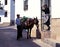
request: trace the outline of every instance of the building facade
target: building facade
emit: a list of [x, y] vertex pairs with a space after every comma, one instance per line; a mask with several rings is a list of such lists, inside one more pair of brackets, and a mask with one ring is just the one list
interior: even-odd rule
[[[14, 19], [15, 17], [15, 3], [14, 2], [16, 1], [12, 0], [0, 0], [0, 5], [1, 3], [0, 8], [0, 24], [4, 23], [5, 22], [9, 23], [13, 21], [14, 20], [16, 19]], [[13, 16], [14, 18], [12, 18]], [[2, 8], [4, 9], [1, 9]]]
[[[8, 22], [11, 24], [15, 22], [16, 16], [17, 14], [20, 14], [22, 18], [23, 16], [30, 17], [30, 18], [38, 17], [38, 19], [41, 19], [41, 1], [43, 5], [46, 3], [48, 4], [48, 6], [51, 6], [51, 4], [53, 4], [54, 3], [54, 5], [52, 5], [52, 8], [55, 8], [55, 9], [51, 9], [52, 11], [51, 11], [51, 16], [52, 16], [52, 18], [59, 18], [60, 16], [58, 16], [56, 13], [59, 13], [57, 11], [55, 11], [56, 9], [59, 10], [59, 9], [56, 8], [56, 7], [54, 7], [55, 4], [59, 5], [57, 3], [54, 3], [54, 2], [57, 2], [56, 0], [53, 1], [50, 1], [50, 0], [38, 0], [38, 1], [37, 0], [0, 0], [1, 1], [1, 5], [0, 6], [2, 6], [3, 7], [3, 10], [0, 9], [0, 25], [1, 23]], [[50, 2], [53, 2], [50, 4]], [[54, 15], [53, 13], [55, 13]], [[0, 7], [1, 8], [1, 7]], [[57, 16], [56, 15], [57, 15]]]
[[[35, 0], [17, 0], [19, 1], [15, 0], [15, 16], [18, 14], [20, 14], [22, 18], [24, 16], [34, 18], [34, 17], [38, 17], [40, 20], [40, 13], [41, 15], [40, 10], [41, 12], [40, 2], [42, 1], [38, 0], [39, 1]], [[28, 9], [23, 9], [26, 8]], [[25, 8], [25, 6], [26, 6], [26, 7]]]

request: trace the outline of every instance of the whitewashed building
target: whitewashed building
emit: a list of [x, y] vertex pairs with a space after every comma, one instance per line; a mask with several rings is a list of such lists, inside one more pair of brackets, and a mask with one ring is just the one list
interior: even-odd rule
[[[5, 23], [3, 22], [11, 23], [14, 19], [15, 21], [15, 1], [13, 0], [0, 0], [0, 5], [1, 3], [0, 8], [0, 24]], [[1, 9], [2, 8], [4, 9]]]
[[[41, 19], [41, 0], [4, 0], [0, 0], [1, 1], [1, 5], [0, 6], [2, 6], [3, 10], [1, 8], [0, 11], [0, 24], [5, 23], [3, 22], [7, 22], [11, 24], [15, 22], [16, 16], [18, 14], [20, 14], [22, 18], [24, 16], [34, 18], [34, 17], [38, 17], [38, 19]], [[52, 7], [51, 5], [52, 8], [51, 9], [51, 14], [52, 18], [60, 18], [60, 16], [56, 14], [59, 14], [59, 12], [56, 12], [60, 9], [58, 9], [58, 4], [59, 2], [60, 3], [59, 1], [58, 3], [56, 2], [58, 1], [54, 0], [50, 2], [53, 2], [51, 3]], [[44, 3], [47, 3], [49, 2], [46, 0], [43, 0], [42, 0]], [[57, 7], [55, 7], [56, 5], [57, 3]], [[55, 9], [52, 9], [53, 7]], [[23, 7], [26, 6], [25, 8]], [[46, 1], [47, 1], [47, 2], [44, 2]], [[26, 2], [27, 2], [27, 3], [26, 4]], [[25, 4], [25, 5], [24, 6], [24, 4]], [[52, 5], [52, 4], [53, 4], [54, 5]], [[60, 7], [59, 6], [59, 8], [60, 8]], [[57, 9], [58, 10], [56, 10], [56, 9]]]
[[[40, 14], [41, 16], [40, 10], [41, 12], [41, 6], [40, 8], [41, 4], [40, 6], [40, 0], [36, 1], [38, 0], [15, 0], [15, 8], [16, 12], [15, 10], [15, 15], [20, 14], [22, 18], [24, 16], [34, 18], [34, 17], [38, 17], [40, 20]], [[24, 10], [24, 2], [27, 1], [28, 9], [26, 10]]]
[[[40, 12], [41, 10], [40, 10], [40, 0], [37, 1], [37, 0], [0, 0], [1, 1], [1, 3], [3, 6], [2, 8], [3, 8], [3, 10], [0, 9], [0, 24], [4, 23], [4, 22], [7, 22], [11, 24], [15, 22], [16, 16], [17, 14], [20, 14], [22, 18], [24, 16], [32, 18], [37, 17], [40, 18]], [[28, 5], [28, 9], [27, 10], [24, 9], [24, 4], [26, 4], [26, 6]], [[24, 1], [29, 1], [26, 3]], [[26, 8], [26, 7], [25, 7]], [[2, 13], [3, 12], [3, 13]]]

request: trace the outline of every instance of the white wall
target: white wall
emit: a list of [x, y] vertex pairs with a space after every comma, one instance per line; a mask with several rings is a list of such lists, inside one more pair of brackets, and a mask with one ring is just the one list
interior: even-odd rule
[[10, 22], [10, 0], [7, 0], [7, 5], [4, 6], [4, 10], [7, 10], [7, 17], [4, 17], [3, 22]]
[[41, 11], [40, 8], [41, 10], [40, 4], [40, 0], [36, 1], [38, 0], [28, 0], [28, 10], [26, 11], [25, 12], [23, 7], [24, 7], [23, 3], [24, 5], [23, 0], [16, 0], [15, 7], [16, 12], [15, 10], [15, 16], [18, 14], [20, 14], [22, 18], [24, 16], [33, 18], [34, 17], [38, 17], [40, 19], [41, 15]]
[[15, 0], [15, 18], [17, 14], [21, 14], [19, 15], [23, 16], [23, 0]]
[[41, 15], [41, 11], [40, 8], [41, 10], [40, 4], [40, 0], [36, 1], [38, 0], [28, 0], [28, 11], [23, 13], [25, 14], [23, 15], [27, 15], [25, 16], [33, 18], [36, 17], [38, 17], [40, 20]]
[[[41, 2], [40, 4], [41, 0], [28, 0], [28, 11], [24, 11], [24, 10], [23, 6], [24, 7], [23, 3], [24, 5], [23, 0], [15, 0], [15, 17], [16, 19], [16, 15], [19, 14], [21, 15], [21, 17], [25, 16], [34, 18], [35, 17], [39, 17], [37, 18], [41, 19]], [[51, 17], [54, 18], [60, 18], [60, 6], [59, 3], [60, 5], [60, 0], [51, 0]], [[10, 15], [11, 17], [10, 10], [11, 12], [10, 7], [11, 3], [10, 5], [11, 1], [10, 3], [11, 0], [6, 0], [8, 1], [7, 5], [4, 6], [5, 11], [6, 9], [8, 13], [8, 17], [5, 17], [0, 15], [1, 18], [2, 16], [2, 22], [10, 22]], [[4, 5], [4, 0], [1, 0], [3, 4]], [[13, 18], [12, 17], [12, 19], [13, 19]]]
[[[0, 24], [3, 23], [4, 13], [4, 11], [0, 10], [0, 14], [1, 20]], [[3, 5], [4, 5], [4, 0], [0, 0]]]
[[59, 3], [60, 5], [60, 0], [51, 0], [51, 17], [54, 18], [60, 18], [60, 6]]
[[[1, 23], [6, 22], [10, 22], [10, 20], [15, 20], [15, 10], [14, 6], [15, 8], [13, 1], [14, 0], [7, 0], [7, 5], [5, 5], [5, 0], [0, 0], [3, 4], [4, 8], [4, 12], [3, 15], [1, 13], [0, 16], [2, 21], [1, 22]], [[5, 16], [5, 11], [7, 11], [7, 17], [3, 17]], [[0, 12], [2, 12], [3, 10], [1, 11], [0, 9]]]
[[[0, 0], [4, 7], [4, 10], [0, 10], [0, 13], [4, 12], [2, 13], [4, 14], [0, 14], [1, 19], [1, 23], [6, 22], [10, 22], [10, 0], [7, 0], [8, 4], [7, 2], [7, 5], [5, 5], [5, 0]], [[6, 10], [8, 12], [7, 17], [4, 17], [5, 13]]]

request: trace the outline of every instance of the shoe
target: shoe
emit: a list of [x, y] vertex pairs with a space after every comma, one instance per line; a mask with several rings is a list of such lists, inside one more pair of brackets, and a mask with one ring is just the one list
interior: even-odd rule
[[17, 40], [20, 40], [20, 38], [17, 38]]

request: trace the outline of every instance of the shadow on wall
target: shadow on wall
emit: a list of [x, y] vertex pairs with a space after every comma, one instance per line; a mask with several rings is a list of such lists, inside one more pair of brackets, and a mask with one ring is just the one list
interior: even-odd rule
[[1, 16], [4, 15], [5, 10], [0, 9], [0, 14]]

